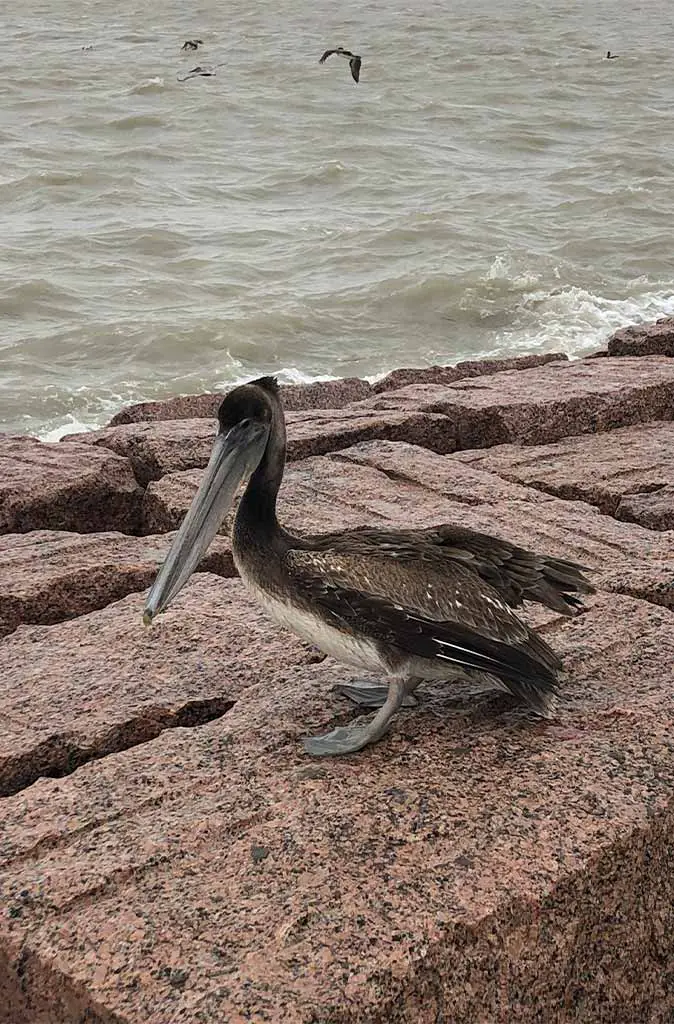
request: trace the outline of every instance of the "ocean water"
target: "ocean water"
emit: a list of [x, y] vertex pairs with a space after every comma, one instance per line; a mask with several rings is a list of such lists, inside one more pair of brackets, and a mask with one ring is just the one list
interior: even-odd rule
[[[23, 0], [2, 10], [3, 60], [0, 113], [0, 429], [55, 438], [69, 431], [100, 425], [126, 402], [208, 389], [270, 371], [287, 380], [384, 373], [393, 367], [484, 356], [562, 350], [573, 356], [594, 350], [616, 327], [674, 312], [674, 248], [671, 227], [674, 204], [674, 4], [669, 0], [470, 1], [316, 0], [204, 0], [191, 6], [177, 0]], [[361, 82], [355, 85], [343, 57], [317, 64], [323, 49], [340, 44], [362, 55]], [[218, 65], [215, 76], [179, 83], [176, 77], [198, 64]], [[205, 42], [196, 54], [182, 54], [181, 42], [198, 36]], [[609, 47], [620, 59], [601, 59]]]

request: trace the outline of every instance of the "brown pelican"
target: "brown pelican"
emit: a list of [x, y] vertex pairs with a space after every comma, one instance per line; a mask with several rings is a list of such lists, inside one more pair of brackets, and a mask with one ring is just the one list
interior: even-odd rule
[[186, 40], [181, 47], [181, 50], [186, 51], [193, 51], [197, 50], [199, 45], [203, 45], [203, 41], [199, 39], [195, 39], [193, 40]]
[[341, 754], [356, 751], [382, 736], [396, 711], [423, 680], [446, 680], [458, 674], [485, 674], [543, 715], [551, 711], [561, 664], [553, 650], [511, 611], [526, 597], [569, 615], [581, 604], [576, 594], [593, 592], [576, 563], [536, 554], [494, 538], [450, 525], [427, 531], [354, 530], [316, 538], [294, 536], [278, 523], [275, 507], [284, 469], [286, 449], [285, 420], [275, 378], [264, 377], [230, 391], [219, 408], [219, 430], [203, 480], [147, 598], [143, 618], [147, 624], [169, 604], [190, 577], [222, 523], [241, 480], [249, 478], [236, 515], [233, 531], [233, 554], [241, 578], [270, 616], [339, 661], [389, 679], [387, 688], [369, 683], [336, 687], [342, 693], [363, 706], [380, 708], [372, 720], [358, 719], [327, 734], [303, 741], [309, 754]]
[[323, 64], [330, 55], [337, 54], [349, 58], [349, 64], [352, 76], [356, 83], [358, 83], [362, 61], [360, 56], [356, 55], [342, 47], [338, 47], [334, 49], [329, 49], [325, 51], [319, 60], [319, 64]]

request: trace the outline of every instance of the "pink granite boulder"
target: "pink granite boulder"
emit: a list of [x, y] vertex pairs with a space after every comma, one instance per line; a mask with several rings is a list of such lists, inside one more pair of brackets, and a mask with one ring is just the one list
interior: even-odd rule
[[133, 532], [137, 526], [142, 493], [136, 482], [130, 461], [105, 449], [97, 449], [85, 444], [62, 445], [42, 442], [31, 436], [0, 435], [0, 533], [23, 532], [38, 529], [72, 530], [87, 533], [109, 529]]
[[387, 738], [355, 756], [316, 763], [302, 754], [298, 739], [354, 716], [329, 687], [345, 676], [330, 660], [312, 664], [288, 636], [259, 625], [235, 582], [204, 580], [181, 596], [155, 631], [136, 632], [134, 598], [72, 623], [49, 628], [58, 658], [40, 656], [27, 676], [27, 650], [41, 651], [35, 626], [7, 640], [2, 677], [14, 681], [1, 710], [10, 722], [15, 766], [21, 749], [42, 753], [44, 768], [64, 778], [42, 778], [0, 804], [4, 914], [0, 918], [2, 1005], [11, 1024], [66, 1024], [85, 1019], [113, 1024], [319, 1024], [421, 1024], [488, 1021], [524, 1024], [626, 1024], [669, 1021], [674, 1004], [667, 966], [674, 956], [674, 882], [671, 870], [673, 645], [670, 613], [628, 598], [600, 594], [586, 614], [551, 626], [546, 636], [566, 662], [565, 697], [555, 722], [533, 722], [502, 695], [461, 685], [428, 688], [421, 706], [400, 714]]
[[[105, 606], [133, 592], [143, 590], [151, 584], [168, 549], [173, 535], [136, 537], [113, 532], [86, 534], [40, 530], [22, 534], [0, 535], [0, 636], [8, 634], [22, 623], [48, 624], [75, 617]], [[202, 561], [200, 569], [228, 577], [235, 574], [229, 542], [224, 538], [217, 538]]]
[[[279, 517], [286, 527], [305, 535], [366, 526], [401, 528], [432, 526], [455, 519], [461, 512], [460, 503], [472, 504], [491, 503], [505, 500], [540, 501], [550, 500], [546, 495], [502, 480], [495, 475], [448, 463], [440, 456], [419, 447], [398, 442], [376, 441], [361, 444], [332, 455], [312, 457], [287, 465], [278, 505]], [[156, 533], [177, 529], [189, 507], [202, 477], [201, 469], [168, 475], [148, 485], [143, 499], [141, 532]], [[222, 532], [228, 534], [235, 514], [235, 505], [224, 524]]]
[[549, 353], [538, 355], [529, 355], [518, 357], [465, 361], [452, 365], [437, 365], [421, 368], [403, 368], [394, 370], [372, 385], [372, 390], [377, 393], [398, 389], [411, 384], [448, 384], [466, 378], [489, 375], [507, 370], [522, 370], [556, 361], [564, 361], [569, 358], [563, 353]]
[[602, 513], [637, 522], [652, 529], [674, 529], [674, 421], [641, 423], [602, 433], [565, 438], [552, 444], [535, 446], [505, 445], [457, 453], [447, 457], [447, 463], [473, 467], [562, 498], [587, 501], [597, 506]]
[[670, 316], [659, 319], [654, 323], [630, 325], [615, 332], [608, 340], [608, 354], [612, 356], [636, 356], [653, 355], [674, 356], [674, 317]]
[[[125, 407], [112, 418], [109, 427], [133, 422], [217, 417], [218, 408], [230, 388], [225, 388], [221, 392], [196, 395], [177, 396], [163, 400], [143, 402]], [[282, 384], [280, 393], [285, 410], [300, 410], [322, 408], [341, 408], [350, 403], [367, 397], [372, 391], [371, 384], [356, 377], [326, 381], [318, 381], [305, 384]]]
[[444, 414], [454, 425], [457, 450], [481, 448], [512, 442], [528, 445], [549, 443], [568, 436], [612, 430], [616, 427], [653, 420], [671, 420], [674, 416], [674, 362], [663, 355], [557, 362], [520, 371], [509, 371], [460, 381], [447, 385], [411, 385], [358, 403], [360, 408], [396, 411], [420, 410], [425, 413]]
[[[295, 460], [344, 448], [363, 440], [378, 439], [399, 440], [422, 445], [439, 452], [449, 452], [455, 449], [453, 425], [445, 416], [411, 411], [378, 411], [356, 407], [331, 410], [316, 409], [286, 413], [288, 433], [288, 459]], [[208, 463], [218, 421], [203, 419], [149, 422], [135, 423], [65, 437], [63, 441], [107, 448], [129, 459], [142, 486], [167, 474], [195, 468], [202, 468]]]

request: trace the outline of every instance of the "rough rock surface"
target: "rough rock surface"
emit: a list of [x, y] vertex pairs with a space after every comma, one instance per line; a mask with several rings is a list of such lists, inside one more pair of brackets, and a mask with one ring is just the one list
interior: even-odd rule
[[[278, 508], [284, 523], [301, 533], [374, 525], [409, 528], [455, 522], [588, 565], [598, 591], [572, 621], [534, 605], [521, 611], [564, 659], [563, 700], [553, 722], [535, 721], [504, 694], [468, 682], [423, 687], [421, 705], [398, 716], [384, 741], [352, 757], [316, 762], [302, 753], [299, 739], [349, 721], [358, 713], [330, 688], [353, 674], [268, 622], [237, 581], [199, 572], [150, 630], [141, 626], [142, 588], [151, 581], [171, 537], [34, 532], [0, 537], [0, 634], [31, 618], [80, 617], [50, 625], [20, 625], [0, 646], [0, 889], [0, 1024], [394, 1024], [511, 1024], [670, 1024], [674, 1018], [674, 808], [671, 780], [674, 764], [674, 592], [671, 457], [674, 379], [672, 358], [627, 356], [533, 366], [449, 383], [442, 375], [338, 409], [288, 413], [291, 461]], [[165, 530], [183, 513], [200, 472], [210, 452], [215, 425], [209, 418], [123, 426], [68, 445], [23, 445], [33, 458], [108, 460], [125, 467], [135, 518], [111, 523], [120, 506], [80, 469], [55, 487], [54, 507], [90, 509], [76, 529], [138, 529], [139, 492], [129, 462], [104, 449], [119, 447], [148, 488], [143, 504], [144, 529]], [[207, 567], [233, 573], [228, 540], [220, 536]], [[532, 448], [445, 454], [497, 442], [546, 445], [547, 457]]]
[[0, 716], [4, 724], [0, 761], [0, 795], [24, 788], [42, 775], [63, 775], [85, 762], [153, 738], [165, 727], [209, 720], [227, 710], [247, 685], [282, 676], [289, 667], [317, 658], [308, 647], [289, 635], [274, 640], [263, 612], [244, 598], [240, 582], [199, 572], [175, 602], [175, 609], [147, 629], [142, 622], [143, 595], [134, 593], [93, 613], [51, 626], [25, 626], [0, 642], [0, 663], [3, 681]]
[[674, 502], [671, 497], [674, 486], [674, 421], [637, 424], [594, 435], [565, 438], [553, 444], [538, 446], [503, 445], [492, 448], [458, 453], [449, 457], [447, 461], [475, 467], [564, 498], [584, 500], [596, 505], [602, 513], [637, 522], [652, 529], [674, 529]]
[[[143, 590], [151, 584], [168, 549], [173, 535], [134, 537], [115, 532], [85, 534], [51, 531], [34, 531], [20, 535], [10, 534], [0, 537], [0, 636], [6, 635], [23, 623], [49, 624], [81, 615], [111, 603], [132, 592]], [[235, 574], [229, 541], [218, 537], [201, 563], [202, 570], [230, 577]]]
[[617, 517], [626, 521], [637, 522], [650, 529], [657, 530], [674, 530], [674, 485], [670, 484], [663, 487], [659, 487], [652, 492], [639, 493], [625, 495], [621, 500], [615, 513]]
[[538, 355], [530, 355], [510, 358], [463, 361], [451, 366], [437, 365], [421, 368], [402, 368], [394, 370], [381, 379], [373, 383], [372, 390], [378, 393], [401, 388], [410, 384], [448, 384], [466, 378], [492, 374], [507, 370], [522, 370], [556, 361], [565, 361], [569, 358], [563, 353], [550, 353]]
[[[509, 483], [490, 473], [452, 465], [436, 454], [420, 447], [399, 442], [375, 441], [366, 442], [332, 455], [309, 458], [288, 465], [279, 497], [278, 513], [285, 526], [303, 533], [317, 533], [371, 525], [407, 528], [413, 526], [434, 525], [454, 518], [459, 511], [454, 502], [477, 504], [507, 499], [542, 501], [546, 496], [532, 489]], [[191, 470], [166, 476], [149, 484], [144, 496], [141, 531], [150, 534], [177, 529], [189, 507], [203, 475], [203, 470]], [[222, 528], [227, 535], [236, 511], [235, 505]]]
[[[419, 444], [443, 453], [455, 450], [454, 434], [451, 422], [445, 416], [404, 411], [382, 412], [352, 407], [347, 409], [295, 411], [287, 414], [288, 457], [291, 461], [340, 449], [361, 441], [378, 438], [405, 441]], [[150, 422], [134, 423], [66, 437], [64, 441], [74, 441], [108, 448], [129, 459], [142, 486], [167, 474], [205, 466], [209, 460], [218, 421], [202, 419]]]
[[[401, 714], [383, 742], [350, 758], [314, 762], [301, 753], [297, 739], [353, 716], [328, 687], [345, 676], [330, 660], [314, 665], [289, 636], [259, 627], [236, 582], [202, 578], [179, 600], [155, 632], [136, 631], [136, 597], [72, 623], [49, 627], [59, 658], [37, 662], [34, 685], [49, 736], [72, 729], [75, 747], [100, 755], [102, 737], [128, 722], [138, 730], [154, 715], [156, 735], [168, 712], [217, 698], [222, 716], [197, 729], [176, 728], [57, 779], [44, 779], [1, 802], [4, 915], [0, 921], [2, 1019], [17, 1024], [71, 1024], [75, 1020], [130, 1024], [273, 1022], [277, 1024], [410, 1024], [514, 1020], [527, 1024], [616, 1024], [669, 1020], [674, 1007], [670, 965], [674, 956], [673, 805], [671, 795], [674, 645], [671, 613], [628, 598], [600, 595], [585, 615], [552, 625], [545, 635], [566, 660], [565, 702], [554, 722], [533, 722], [505, 696], [464, 686], [432, 687], [421, 706]], [[3, 709], [14, 720], [33, 720], [24, 691], [25, 665], [18, 639], [40, 651], [40, 629], [30, 628], [2, 642], [0, 652], [16, 659], [17, 688]], [[225, 590], [234, 601], [222, 611]]]
[[[166, 400], [148, 401], [125, 407], [111, 419], [109, 426], [144, 421], [203, 418], [214, 418], [223, 399], [230, 389], [225, 389], [220, 392], [196, 395], [178, 396]], [[373, 387], [367, 382], [356, 377], [329, 381], [319, 381], [306, 384], [281, 385], [281, 396], [285, 410], [300, 410], [320, 408], [341, 408], [351, 402], [365, 398], [371, 393]]]
[[448, 385], [412, 385], [357, 403], [362, 408], [385, 410], [413, 410], [446, 415], [454, 425], [457, 449], [483, 448], [502, 443], [542, 444], [558, 440], [562, 437], [610, 430], [620, 426], [652, 420], [671, 420], [674, 416], [674, 362], [663, 356], [615, 359], [587, 359], [570, 362], [556, 362], [522, 371], [510, 371], [461, 381]]
[[641, 356], [653, 354], [658, 354], [670, 357], [674, 356], [674, 317], [663, 317], [654, 323], [627, 326], [615, 332], [608, 340], [608, 354], [614, 356]]
[[42, 442], [30, 436], [0, 435], [0, 533], [21, 532], [37, 529], [55, 529], [93, 532], [105, 529], [117, 529], [129, 532], [136, 528], [142, 494], [136, 482], [130, 462], [108, 451], [92, 449], [89, 445], [75, 444], [68, 446]]

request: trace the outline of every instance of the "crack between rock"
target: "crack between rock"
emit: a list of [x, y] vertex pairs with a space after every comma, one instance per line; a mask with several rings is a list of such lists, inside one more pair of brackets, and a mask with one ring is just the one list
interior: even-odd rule
[[421, 493], [436, 495], [454, 503], [475, 507], [487, 503], [481, 500], [459, 495], [448, 494], [445, 492], [427, 487], [417, 479], [400, 471], [374, 464], [355, 462], [339, 451], [331, 455], [335, 461], [343, 461], [350, 465], [362, 466], [364, 465], [381, 473], [393, 482], [401, 482], [417, 488]]
[[236, 702], [222, 697], [188, 701], [175, 711], [164, 708], [150, 708], [145, 716], [134, 718], [111, 728], [102, 736], [98, 737], [89, 745], [67, 734], [50, 737], [16, 760], [5, 778], [0, 784], [0, 797], [11, 796], [25, 789], [42, 777], [58, 779], [71, 774], [78, 768], [86, 764], [154, 740], [164, 731], [174, 728], [196, 728], [222, 717], [233, 708]]

